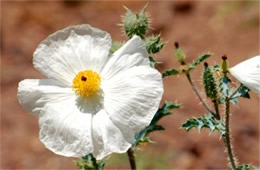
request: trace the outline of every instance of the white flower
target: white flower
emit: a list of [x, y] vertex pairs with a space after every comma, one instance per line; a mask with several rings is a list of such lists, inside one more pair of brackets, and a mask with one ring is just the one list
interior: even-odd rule
[[260, 94], [260, 56], [258, 55], [240, 63], [235, 66], [231, 68], [230, 67], [230, 72], [236, 79], [256, 93]]
[[34, 53], [33, 61], [34, 67], [50, 79], [29, 79], [21, 81], [18, 88], [18, 99], [21, 104], [26, 110], [39, 118], [40, 132], [40, 139], [48, 149], [60, 155], [72, 157], [79, 157], [92, 153], [99, 160], [112, 153], [122, 153], [128, 150], [133, 142], [135, 134], [147, 126], [150, 122], [158, 108], [163, 92], [163, 88], [161, 74], [156, 70], [150, 67], [146, 48], [142, 40], [136, 35], [110, 57], [108, 56], [111, 45], [111, 38], [109, 34], [105, 32], [87, 25], [70, 26], [51, 35], [41, 42]]

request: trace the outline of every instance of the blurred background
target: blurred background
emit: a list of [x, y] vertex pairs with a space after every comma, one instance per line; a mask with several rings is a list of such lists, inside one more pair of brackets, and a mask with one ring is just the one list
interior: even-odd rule
[[[127, 40], [118, 25], [121, 21], [121, 17], [125, 12], [124, 5], [137, 12], [148, 2], [144, 1], [27, 1], [1, 1], [1, 169], [75, 169], [73, 159], [55, 155], [43, 146], [38, 137], [39, 129], [37, 119], [24, 111], [18, 103], [16, 97], [18, 81], [29, 78], [44, 78], [32, 65], [32, 54], [38, 44], [50, 34], [67, 26], [87, 23], [93, 26], [109, 32], [114, 40]], [[165, 47], [155, 58], [163, 63], [158, 68], [163, 71], [172, 67], [178, 68], [178, 64], [175, 59], [173, 43], [177, 40], [186, 53], [190, 62], [194, 60], [199, 54], [210, 51], [215, 54], [208, 60], [210, 66], [219, 63], [222, 55], [226, 53], [232, 66], [259, 53], [259, 1], [152, 1], [148, 3], [147, 11], [151, 16], [152, 21], [150, 34], [160, 34], [167, 43]], [[206, 129], [199, 133], [195, 129], [188, 133], [179, 128], [187, 119], [206, 113], [184, 76], [175, 76], [164, 79], [165, 91], [163, 100], [179, 102], [182, 107], [160, 122], [167, 130], [153, 133], [151, 137], [155, 143], [140, 147], [136, 155], [137, 167], [143, 169], [225, 169], [227, 164], [224, 146], [217, 132], [210, 135]], [[251, 100], [239, 99], [239, 106], [232, 106], [231, 124], [235, 153], [241, 163], [250, 163], [259, 167], [259, 96], [251, 92]], [[130, 168], [126, 154], [113, 154], [106, 162], [105, 169], [114, 168]], [[193, 78], [201, 90], [201, 73], [202, 65], [191, 73]]]

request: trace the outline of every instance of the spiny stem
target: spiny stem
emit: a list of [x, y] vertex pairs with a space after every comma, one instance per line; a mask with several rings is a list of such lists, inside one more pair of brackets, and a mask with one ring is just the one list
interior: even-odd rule
[[134, 152], [130, 147], [130, 150], [129, 148], [127, 152], [130, 164], [131, 170], [136, 170], [136, 166]]
[[198, 97], [199, 99], [207, 110], [215, 116], [216, 116], [216, 115], [208, 105], [203, 99], [200, 94], [196, 86], [193, 82], [189, 73], [188, 71], [186, 74], [186, 76], [194, 91]]
[[216, 99], [214, 100], [212, 100], [212, 101], [214, 105], [215, 111], [216, 111], [215, 118], [218, 120], [220, 120], [221, 117], [220, 116], [218, 105], [218, 103]]
[[236, 163], [232, 149], [232, 147], [230, 139], [230, 129], [229, 125], [230, 113], [230, 98], [228, 97], [226, 97], [225, 102], [226, 107], [225, 110], [225, 120], [226, 132], [223, 139], [224, 139], [224, 141], [227, 151], [230, 163], [231, 163], [232, 169], [237, 169], [236, 164]]

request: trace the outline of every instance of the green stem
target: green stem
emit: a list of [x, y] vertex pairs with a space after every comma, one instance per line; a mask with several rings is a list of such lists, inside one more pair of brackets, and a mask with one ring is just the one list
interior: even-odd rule
[[131, 169], [132, 170], [136, 170], [136, 166], [134, 152], [130, 147], [130, 150], [129, 148], [127, 152], [128, 156]]
[[227, 151], [230, 163], [231, 163], [232, 169], [237, 169], [236, 164], [235, 158], [232, 150], [232, 146], [230, 138], [230, 129], [229, 125], [230, 115], [230, 98], [228, 97], [226, 97], [225, 103], [226, 107], [225, 112], [225, 120], [226, 132], [224, 136], [224, 141]]
[[200, 94], [196, 86], [193, 82], [189, 73], [188, 71], [186, 74], [186, 76], [194, 91], [195, 92], [199, 99], [202, 103], [205, 108], [211, 113], [215, 116], [216, 116], [216, 115], [208, 105], [203, 99]]

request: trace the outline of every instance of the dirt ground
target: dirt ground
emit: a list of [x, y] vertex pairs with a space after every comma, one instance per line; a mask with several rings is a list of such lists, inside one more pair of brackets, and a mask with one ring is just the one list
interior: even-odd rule
[[[111, 33], [113, 40], [126, 40], [117, 24], [120, 23], [121, 17], [125, 12], [123, 5], [135, 11], [139, 10], [148, 2], [144, 1], [79, 1], [75, 2], [53, 1], [1, 1], [1, 169], [75, 169], [72, 159], [56, 155], [45, 148], [38, 138], [39, 129], [37, 119], [24, 111], [18, 103], [16, 97], [18, 81], [29, 78], [44, 78], [32, 65], [32, 54], [39, 42], [52, 33], [67, 26], [86, 23]], [[162, 62], [158, 70], [162, 71], [178, 65], [173, 55], [173, 42], [178, 41], [188, 56], [188, 61], [192, 61], [200, 54], [209, 51], [215, 54], [208, 60], [211, 65], [220, 62], [220, 57], [224, 54], [228, 55], [231, 66], [260, 53], [259, 48], [259, 1], [149, 1], [147, 11], [151, 15], [153, 32], [161, 33], [162, 37], [167, 43], [165, 47], [155, 58]], [[151, 136], [155, 143], [148, 146], [142, 146], [138, 152], [137, 166], [140, 168], [153, 169], [225, 169], [227, 164], [223, 143], [218, 133], [209, 134], [207, 130], [198, 133], [195, 129], [188, 133], [181, 129], [181, 125], [186, 119], [206, 113], [184, 76], [178, 76], [164, 79], [165, 92], [163, 100], [172, 101], [178, 101], [182, 107], [160, 122], [166, 129], [165, 131], [155, 132]], [[257, 166], [260, 164], [259, 149], [259, 96], [251, 92], [251, 100], [239, 99], [239, 106], [232, 106], [231, 126], [232, 130], [234, 147], [237, 158], [241, 163], [250, 163]], [[125, 155], [113, 154], [107, 162], [106, 168], [129, 168]], [[201, 90], [200, 73], [201, 66], [191, 73], [193, 78]]]

